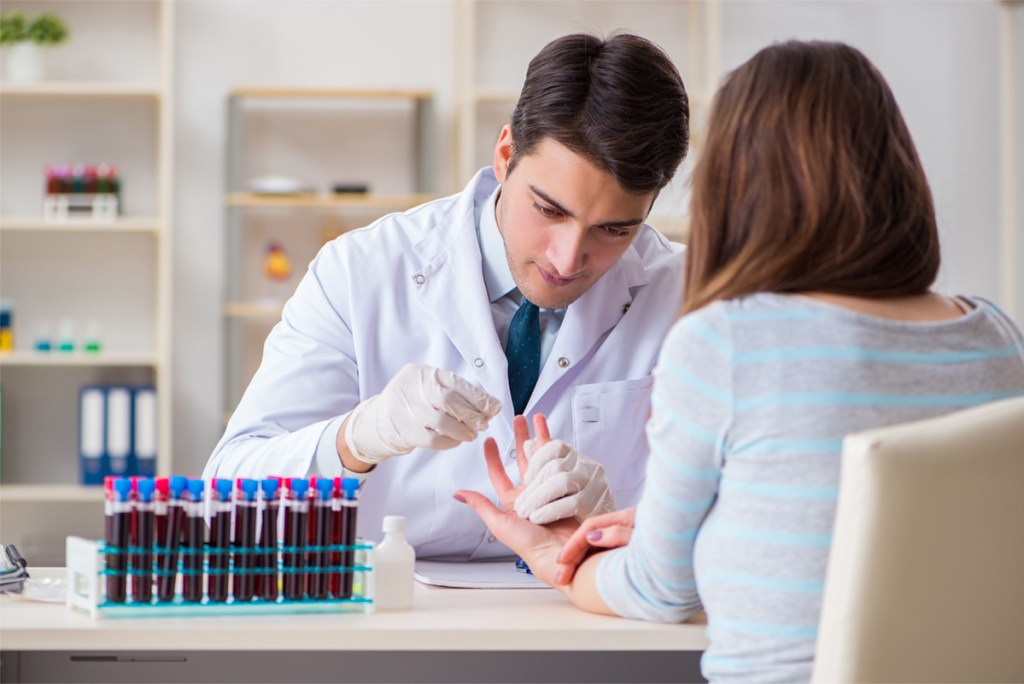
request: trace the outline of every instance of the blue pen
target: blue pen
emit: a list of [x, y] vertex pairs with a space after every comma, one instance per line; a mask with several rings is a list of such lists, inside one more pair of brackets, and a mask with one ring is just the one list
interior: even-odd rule
[[522, 558], [518, 558], [515, 563], [515, 566], [517, 571], [532, 575], [532, 572], [526, 562]]

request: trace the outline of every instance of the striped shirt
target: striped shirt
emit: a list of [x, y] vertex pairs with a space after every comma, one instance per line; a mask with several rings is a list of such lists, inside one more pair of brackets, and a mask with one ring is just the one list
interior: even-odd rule
[[645, 487], [630, 545], [604, 555], [597, 572], [598, 590], [607, 605], [621, 615], [655, 621], [680, 621], [704, 608], [708, 614], [709, 647], [702, 659], [703, 674], [711, 681], [788, 682], [810, 679], [839, 482], [841, 445], [844, 434], [925, 418], [1024, 393], [1024, 336], [1008, 317], [984, 299], [962, 298], [975, 308], [959, 319], [939, 322], [902, 322], [868, 316], [799, 296], [758, 294], [712, 304], [680, 320], [666, 338], [656, 371], [647, 435], [651, 451]]

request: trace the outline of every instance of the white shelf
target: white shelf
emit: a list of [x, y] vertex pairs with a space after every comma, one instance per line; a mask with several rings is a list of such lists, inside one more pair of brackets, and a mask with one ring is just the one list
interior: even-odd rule
[[0, 95], [24, 97], [88, 97], [92, 98], [105, 97], [145, 97], [159, 99], [164, 94], [159, 84], [152, 83], [85, 81], [43, 81], [30, 83], [10, 82], [0, 82]]
[[89, 218], [76, 218], [59, 221], [30, 216], [0, 216], [0, 231], [9, 232], [129, 232], [155, 233], [161, 229], [161, 218], [154, 216], [126, 216], [111, 220], [96, 220]]
[[65, 352], [56, 351], [46, 352], [23, 351], [0, 352], [0, 366], [11, 367], [37, 367], [41, 366], [58, 367], [149, 367], [158, 365], [157, 355], [153, 353]]
[[0, 485], [0, 500], [4, 503], [79, 503], [102, 502], [104, 495], [103, 486], [24, 484]]

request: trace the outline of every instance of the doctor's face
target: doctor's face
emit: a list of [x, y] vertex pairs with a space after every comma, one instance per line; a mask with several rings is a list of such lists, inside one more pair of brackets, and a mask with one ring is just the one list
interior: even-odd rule
[[502, 186], [496, 209], [496, 219], [503, 239], [512, 276], [525, 297], [542, 308], [563, 309], [582, 295], [617, 262], [637, 234], [653, 203], [656, 193], [633, 194], [622, 189], [612, 176], [561, 144], [549, 138], [542, 140], [529, 155], [521, 156], [512, 172], [508, 168], [512, 152], [511, 128], [507, 125], [501, 132], [494, 155], [496, 177]]

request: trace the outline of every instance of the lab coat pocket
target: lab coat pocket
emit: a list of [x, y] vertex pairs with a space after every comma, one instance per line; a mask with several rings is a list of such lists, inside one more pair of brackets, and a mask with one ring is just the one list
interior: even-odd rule
[[[646, 377], [616, 382], [579, 385], [573, 389], [572, 404], [575, 447], [588, 457], [603, 464], [618, 508], [633, 505], [645, 474], [648, 448], [644, 427], [649, 415], [653, 376]], [[630, 500], [620, 500], [620, 493]]]

